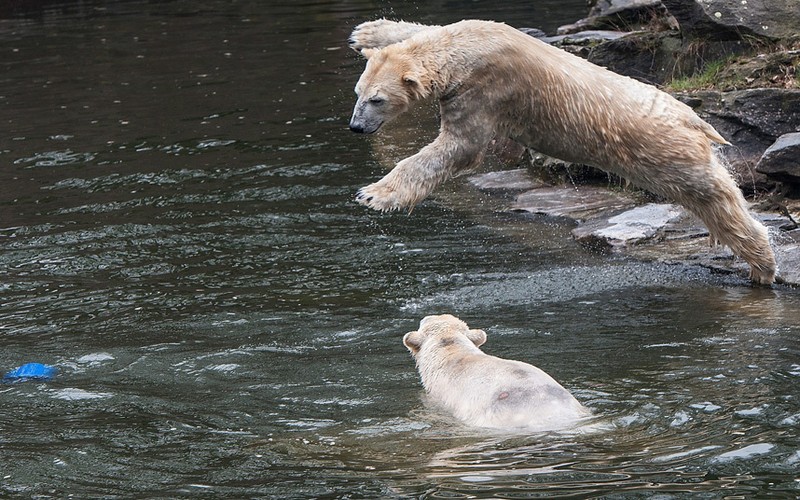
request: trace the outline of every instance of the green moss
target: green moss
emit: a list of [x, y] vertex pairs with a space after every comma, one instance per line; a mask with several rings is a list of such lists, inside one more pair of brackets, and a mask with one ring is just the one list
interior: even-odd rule
[[731, 62], [731, 57], [711, 62], [706, 65], [702, 72], [696, 73], [692, 76], [674, 79], [668, 85], [668, 89], [672, 91], [685, 91], [707, 89], [715, 87], [718, 82], [718, 78], [722, 72]]
[[[667, 91], [691, 91], [711, 89], [726, 91], [748, 88], [800, 88], [800, 40], [787, 45], [775, 46], [760, 46], [752, 45], [748, 52], [718, 58], [704, 65], [691, 76], [675, 78], [667, 84]], [[702, 52], [700, 46], [696, 45], [684, 53]]]

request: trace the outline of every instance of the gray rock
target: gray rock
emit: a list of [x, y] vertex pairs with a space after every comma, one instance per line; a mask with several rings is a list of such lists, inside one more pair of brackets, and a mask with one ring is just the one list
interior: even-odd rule
[[785, 242], [778, 244], [775, 252], [778, 266], [778, 282], [793, 285], [800, 285], [800, 228], [796, 230], [784, 233], [780, 239]]
[[547, 37], [546, 32], [538, 28], [522, 27], [518, 30], [533, 37], [542, 39]]
[[591, 30], [562, 35], [549, 36], [542, 30], [535, 28], [519, 28], [519, 30], [544, 42], [558, 47], [566, 51], [587, 59], [593, 48], [597, 46], [602, 46], [611, 41], [621, 38], [630, 33], [621, 31], [601, 30]]
[[574, 33], [587, 30], [617, 30], [630, 31], [654, 24], [660, 24], [666, 27], [677, 27], [677, 23], [671, 17], [660, 0], [600, 0], [591, 10], [588, 17], [571, 24], [558, 27], [558, 35]]
[[580, 242], [595, 247], [616, 247], [634, 245], [653, 238], [658, 234], [670, 223], [681, 217], [684, 213], [683, 209], [675, 205], [650, 203], [617, 214], [610, 217], [601, 217], [583, 224], [572, 231], [572, 235]]
[[581, 46], [590, 45], [606, 42], [611, 40], [615, 40], [629, 34], [628, 32], [609, 30], [588, 30], [562, 35], [537, 37], [543, 41], [564, 48], [575, 45]]
[[503, 191], [519, 191], [530, 190], [542, 186], [543, 183], [534, 179], [529, 173], [527, 169], [513, 169], [515, 170], [495, 171], [471, 176], [468, 180], [472, 185], [481, 190], [486, 191]]
[[689, 105], [716, 122], [711, 125], [719, 126], [718, 130], [731, 139], [735, 140], [737, 135], [745, 131], [751, 131], [756, 135], [768, 138], [770, 144], [781, 135], [798, 131], [800, 127], [800, 89], [764, 88], [751, 89], [722, 92], [712, 90], [695, 92], [690, 95], [681, 94]]
[[576, 53], [587, 58], [590, 62], [607, 68], [619, 74], [625, 75], [650, 84], [661, 84], [673, 76], [680, 61], [676, 54], [682, 51], [682, 40], [676, 32], [668, 31], [661, 32], [642, 32], [630, 33], [626, 36], [608, 40], [603, 43], [593, 46], [585, 54]]
[[663, 5], [677, 21], [685, 37], [707, 40], [740, 40], [749, 36], [774, 40], [786, 39], [796, 35], [800, 24], [800, 8], [796, 0], [662, 0]]
[[589, 17], [605, 16], [612, 15], [622, 12], [640, 9], [655, 8], [663, 8], [661, 0], [597, 0], [591, 8], [589, 12]]
[[734, 147], [727, 147], [722, 150], [724, 155], [741, 176], [740, 185], [745, 187], [759, 181], [753, 177], [752, 166], [756, 164], [766, 149], [770, 147], [780, 136], [800, 131], [800, 89], [759, 88], [726, 92], [712, 91], [703, 91], [675, 95], [681, 100], [692, 107], [703, 118], [718, 130]]
[[522, 211], [557, 217], [567, 217], [579, 221], [584, 220], [606, 211], [616, 211], [634, 206], [635, 202], [631, 199], [622, 195], [604, 188], [591, 186], [581, 186], [576, 188], [546, 187], [527, 191], [519, 195], [511, 207], [513, 211]]
[[796, 183], [800, 182], [800, 131], [780, 136], [777, 141], [766, 150], [756, 166], [756, 171], [766, 174], [767, 176], [778, 180], [792, 183]]

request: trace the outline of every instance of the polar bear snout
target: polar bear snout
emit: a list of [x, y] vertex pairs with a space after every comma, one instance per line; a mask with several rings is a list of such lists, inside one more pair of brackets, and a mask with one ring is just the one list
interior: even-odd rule
[[365, 128], [364, 130], [363, 124], [351, 121], [349, 125], [349, 127], [352, 132], [359, 133], [365, 133]]
[[382, 121], [375, 124], [366, 123], [362, 121], [351, 120], [349, 127], [352, 132], [362, 134], [371, 134], [375, 132], [379, 129], [382, 124]]
[[375, 132], [380, 128], [384, 121], [380, 114], [376, 112], [368, 102], [359, 101], [356, 105], [352, 116], [349, 125], [350, 130], [356, 133], [371, 134]]

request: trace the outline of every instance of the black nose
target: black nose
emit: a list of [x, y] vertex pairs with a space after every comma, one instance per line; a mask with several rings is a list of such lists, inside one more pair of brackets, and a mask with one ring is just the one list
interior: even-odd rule
[[349, 127], [352, 132], [359, 133], [364, 133], [364, 129], [363, 125], [356, 124], [354, 123], [350, 123]]

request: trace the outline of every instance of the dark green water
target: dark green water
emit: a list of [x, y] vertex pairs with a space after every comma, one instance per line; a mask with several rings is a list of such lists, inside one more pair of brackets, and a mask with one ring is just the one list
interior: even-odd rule
[[[346, 130], [361, 62], [344, 43], [354, 24], [383, 15], [437, 24], [474, 16], [550, 30], [584, 15], [583, 1], [550, 1], [523, 8], [516, 2], [218, 2], [0, 2], [0, 372], [33, 360], [58, 366], [55, 380], [0, 386], [0, 498], [389, 498], [680, 497], [792, 497], [800, 494], [800, 390], [800, 295], [795, 289], [751, 289], [743, 279], [690, 268], [643, 264], [590, 253], [574, 244], [564, 224], [495, 214], [488, 201], [458, 180], [408, 215], [372, 213], [352, 202], [356, 189], [381, 177], [386, 157], [409, 155], [434, 131], [434, 123], [401, 125], [369, 139]], [[528, 361], [551, 373], [598, 415], [600, 430], [557, 435], [491, 436], [464, 429], [424, 406], [416, 370], [400, 339], [427, 314], [450, 312], [489, 332], [488, 353]]]

